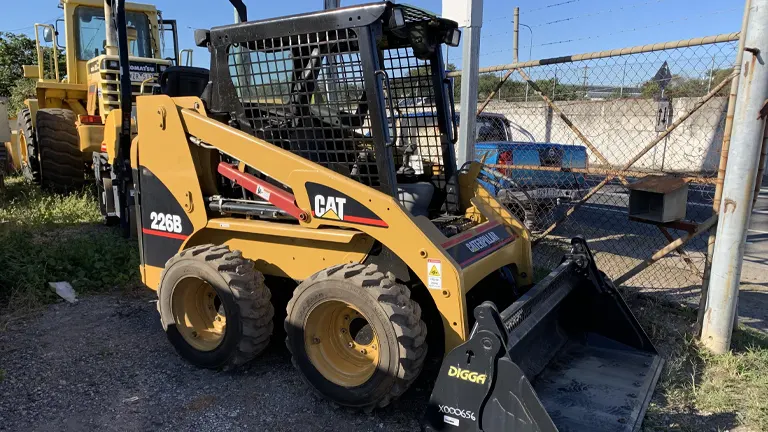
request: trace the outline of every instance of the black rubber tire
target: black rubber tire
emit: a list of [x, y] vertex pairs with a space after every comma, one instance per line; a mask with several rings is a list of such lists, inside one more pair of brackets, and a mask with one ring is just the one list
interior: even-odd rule
[[80, 189], [85, 185], [85, 166], [79, 146], [79, 139], [76, 124], [76, 116], [72, 111], [64, 109], [54, 109], [42, 109], [37, 112], [36, 121], [37, 142], [39, 150], [40, 172], [41, 186], [45, 189], [60, 192], [65, 192]]
[[5, 143], [0, 142], [0, 178], [10, 173], [11, 171], [9, 164], [7, 148], [6, 149]]
[[[248, 362], [264, 351], [268, 344], [273, 330], [273, 320], [274, 310], [270, 301], [271, 297], [270, 290], [265, 286], [263, 275], [254, 269], [254, 263], [250, 260], [243, 258], [240, 251], [231, 251], [228, 246], [207, 244], [190, 248], [182, 251], [168, 261], [161, 275], [158, 293], [158, 308], [162, 326], [169, 340], [181, 357], [198, 367], [228, 370]], [[209, 283], [215, 290], [225, 310], [227, 321], [225, 334], [220, 344], [212, 351], [203, 351], [196, 349], [187, 342], [176, 327], [171, 305], [175, 284], [185, 276], [197, 277]]]
[[[340, 405], [369, 411], [387, 405], [406, 391], [421, 372], [427, 352], [426, 336], [427, 328], [421, 317], [421, 307], [410, 298], [410, 290], [379, 271], [376, 265], [344, 264], [328, 268], [312, 276], [297, 287], [287, 307], [287, 316], [285, 322], [286, 344], [292, 356], [292, 362], [306, 383], [319, 395]], [[364, 384], [354, 387], [342, 387], [328, 380], [315, 368], [307, 354], [304, 342], [304, 323], [308, 314], [316, 305], [329, 300], [339, 300], [355, 306], [368, 320], [378, 337], [381, 350], [379, 366], [373, 374]]]
[[33, 184], [40, 184], [40, 171], [36, 136], [32, 121], [32, 117], [29, 109], [25, 108], [18, 113], [17, 120], [17, 124], [19, 133], [23, 134], [26, 144], [27, 159], [21, 161], [22, 174], [25, 180]]

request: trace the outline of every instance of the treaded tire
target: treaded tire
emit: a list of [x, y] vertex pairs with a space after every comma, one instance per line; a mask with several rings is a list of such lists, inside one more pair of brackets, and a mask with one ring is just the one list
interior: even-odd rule
[[17, 124], [19, 133], [23, 134], [26, 146], [27, 159], [21, 161], [22, 173], [25, 180], [33, 184], [40, 184], [40, 170], [38, 156], [37, 142], [32, 120], [30, 109], [25, 108], [18, 113], [17, 118]]
[[70, 110], [54, 108], [56, 109], [42, 109], [37, 112], [36, 123], [37, 141], [39, 152], [41, 186], [45, 189], [60, 192], [66, 192], [82, 188], [85, 182], [85, 175], [83, 158], [79, 146], [79, 138], [75, 122], [76, 118], [74, 113]]
[[[271, 297], [270, 290], [265, 286], [263, 275], [254, 269], [253, 261], [243, 258], [240, 251], [231, 251], [228, 246], [207, 244], [190, 248], [182, 251], [168, 261], [161, 275], [158, 293], [158, 308], [162, 325], [169, 340], [181, 357], [199, 367], [214, 369], [231, 369], [252, 360], [267, 347], [273, 330], [273, 320], [274, 310], [270, 301]], [[189, 276], [196, 277], [210, 284], [215, 290], [225, 310], [226, 316], [226, 329], [223, 339], [216, 348], [210, 351], [202, 351], [195, 348], [186, 341], [176, 326], [172, 306], [172, 299], [176, 285], [182, 279]]]
[[[375, 264], [342, 264], [320, 271], [301, 283], [296, 289], [287, 307], [287, 317], [285, 321], [286, 345], [292, 356], [292, 362], [306, 383], [319, 395], [340, 405], [368, 411], [385, 406], [405, 392], [421, 372], [427, 352], [426, 336], [427, 328], [421, 317], [421, 307], [410, 298], [410, 290], [378, 270]], [[312, 363], [305, 347], [304, 323], [309, 313], [316, 307], [326, 301], [342, 301], [359, 308], [377, 335], [381, 349], [378, 366], [372, 376], [364, 383], [355, 387], [345, 387], [338, 385], [324, 377]]]
[[0, 142], [0, 177], [4, 176], [11, 172], [9, 165], [8, 155], [7, 150], [5, 144]]

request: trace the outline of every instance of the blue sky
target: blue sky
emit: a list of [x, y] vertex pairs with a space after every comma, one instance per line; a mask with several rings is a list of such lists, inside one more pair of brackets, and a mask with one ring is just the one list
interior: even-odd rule
[[[514, 5], [521, 8], [521, 23], [531, 25], [533, 34], [532, 58], [543, 58], [702, 36], [739, 31], [743, 6], [741, 0], [485, 0], [482, 34], [481, 67], [511, 62], [512, 12]], [[196, 28], [206, 28], [233, 22], [232, 8], [226, 0], [155, 0], [156, 4], [166, 18], [176, 19], [180, 27], [180, 44], [184, 47], [193, 47], [192, 31]], [[52, 21], [61, 16], [57, 0], [30, 0], [16, 1], [2, 0], [4, 4], [0, 16], [0, 31], [13, 31], [31, 34], [34, 22]], [[322, 8], [323, 0], [246, 0], [251, 20], [310, 11]], [[522, 60], [528, 60], [531, 32], [521, 27], [520, 56]], [[441, 0], [412, 0], [404, 2], [439, 13], [441, 9]], [[198, 49], [195, 53], [195, 65], [208, 66], [208, 55], [206, 50]], [[449, 52], [449, 60], [458, 64], [460, 47]], [[367, 1], [342, 0], [342, 6], [367, 2]], [[543, 7], [557, 3], [566, 3], [555, 7]], [[552, 42], [573, 41], [564, 43]]]

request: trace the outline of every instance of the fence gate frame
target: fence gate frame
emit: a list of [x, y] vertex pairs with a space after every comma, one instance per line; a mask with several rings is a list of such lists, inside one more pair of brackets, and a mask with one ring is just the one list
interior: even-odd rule
[[[569, 169], [570, 171], [593, 175], [605, 175], [604, 179], [568, 208], [563, 215], [542, 231], [532, 243], [535, 247], [615, 177], [625, 186], [629, 185], [628, 176], [645, 176], [652, 173], [630, 170], [634, 164], [655, 147], [718, 94], [727, 85], [736, 83], [740, 72], [737, 67], [740, 63], [738, 54], [735, 60], [733, 72], [697, 100], [693, 107], [683, 114], [646, 145], [621, 167], [614, 167], [606, 158], [555, 102], [541, 90], [525, 71], [529, 67], [559, 64], [667, 50], [729, 42], [740, 41], [741, 32], [736, 32], [703, 37], [616, 49], [514, 63], [481, 68], [478, 73], [506, 72], [478, 108], [477, 115], [481, 114], [509, 78], [517, 71], [521, 78], [546, 104], [606, 168]], [[692, 239], [714, 228], [718, 220], [718, 210], [715, 206], [712, 216], [700, 223], [684, 221], [671, 223], [653, 223], [666, 239], [668, 244], [656, 251], [649, 257], [615, 279], [616, 285], [621, 285], [674, 250], [695, 274], [702, 278], [705, 285], [708, 278], [709, 252], [705, 257], [704, 273], [700, 272], [682, 247]], [[701, 176], [680, 176], [686, 183], [715, 184], [715, 200], [720, 196], [728, 149], [723, 145], [720, 154], [720, 167], [717, 178]], [[559, 171], [563, 168], [530, 165], [512, 167], [536, 171]], [[684, 231], [688, 234], [676, 239], [669, 233], [668, 227]], [[731, 135], [732, 121], [725, 121], [724, 140]], [[448, 72], [447, 77], [461, 77], [462, 71]], [[733, 97], [728, 100], [728, 112], [732, 112]], [[490, 165], [491, 168], [510, 167], [505, 165]]]

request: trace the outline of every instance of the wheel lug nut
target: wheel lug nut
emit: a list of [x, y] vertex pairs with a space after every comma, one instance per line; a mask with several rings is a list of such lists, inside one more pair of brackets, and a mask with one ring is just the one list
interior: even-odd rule
[[367, 350], [366, 349], [362, 349], [360, 350], [361, 354], [365, 354], [363, 355], [367, 354]]
[[196, 331], [192, 331], [192, 333], [191, 333], [194, 338], [197, 338], [198, 337], [198, 333]]
[[348, 331], [344, 328], [341, 328], [340, 330], [342, 334], [346, 334], [347, 332]]
[[349, 342], [348, 345], [349, 348], [354, 348], [354, 344], [353, 342]]
[[370, 347], [374, 350], [376, 350], [376, 345], [375, 344]]
[[315, 344], [319, 344], [320, 342], [320, 338], [316, 337], [315, 336], [312, 340], [313, 343]]
[[349, 320], [350, 316], [349, 318], [349, 315], [345, 315], [344, 318], [344, 320]]

